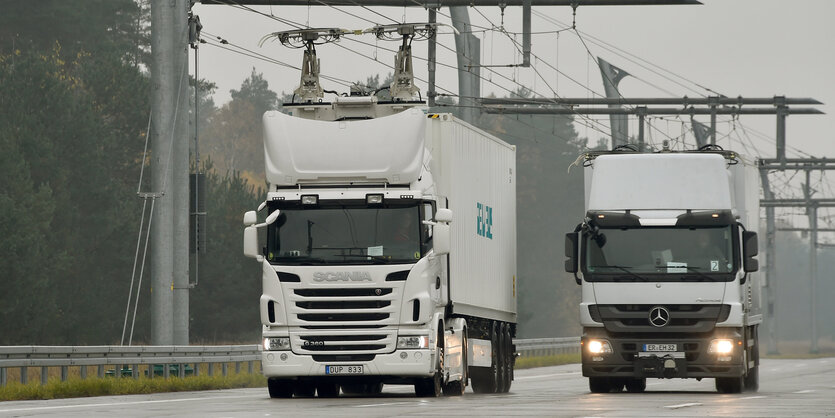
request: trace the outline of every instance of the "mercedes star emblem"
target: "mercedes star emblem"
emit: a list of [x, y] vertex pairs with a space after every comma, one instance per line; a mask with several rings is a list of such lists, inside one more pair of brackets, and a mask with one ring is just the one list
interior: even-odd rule
[[668, 324], [670, 320], [670, 313], [668, 309], [664, 307], [659, 306], [657, 307], [653, 307], [649, 312], [649, 321], [653, 326], [658, 327], [662, 327]]

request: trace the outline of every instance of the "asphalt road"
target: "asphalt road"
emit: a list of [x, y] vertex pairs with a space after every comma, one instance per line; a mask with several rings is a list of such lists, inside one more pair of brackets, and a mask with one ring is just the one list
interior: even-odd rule
[[341, 397], [337, 399], [270, 399], [265, 388], [53, 400], [0, 402], [0, 417], [27, 416], [94, 417], [100, 416], [143, 417], [189, 416], [200, 417], [294, 417], [305, 416], [328, 417], [423, 417], [445, 416], [470, 417], [547, 416], [609, 417], [618, 416], [687, 416], [781, 417], [835, 416], [835, 358], [803, 360], [763, 360], [760, 379], [760, 389], [758, 393], [720, 394], [715, 392], [713, 379], [695, 380], [649, 380], [646, 393], [591, 394], [588, 390], [587, 380], [580, 375], [579, 364], [517, 371], [510, 394], [479, 395], [468, 392], [463, 397], [415, 398], [410, 386], [386, 386], [382, 394], [376, 397]]

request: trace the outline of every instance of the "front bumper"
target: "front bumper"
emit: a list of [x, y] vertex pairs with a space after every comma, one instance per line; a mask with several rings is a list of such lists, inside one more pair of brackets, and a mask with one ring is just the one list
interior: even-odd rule
[[[375, 355], [373, 359], [368, 361], [326, 361], [322, 362], [314, 360], [312, 356], [295, 354], [291, 351], [262, 351], [262, 372], [267, 377], [292, 378], [314, 376], [346, 378], [360, 378], [373, 376], [388, 377], [432, 377], [435, 371], [435, 350], [421, 349], [410, 350], [397, 350], [392, 353]], [[363, 365], [363, 375], [328, 375], [325, 367], [330, 365], [337, 365], [349, 366]], [[405, 356], [400, 355], [405, 352]]]
[[[744, 374], [744, 350], [738, 343], [740, 336], [736, 330], [717, 330], [712, 334], [696, 336], [654, 336], [645, 338], [640, 336], [612, 336], [603, 329], [595, 329], [587, 328], [582, 338], [582, 368], [583, 376], [590, 377], [674, 378], [697, 378], [738, 377]], [[734, 340], [734, 349], [730, 355], [718, 355], [707, 351], [712, 340], [718, 338], [730, 338]], [[588, 352], [588, 342], [593, 339], [604, 339], [610, 342], [613, 352], [601, 355]], [[659, 353], [643, 352], [644, 344], [677, 344], [677, 352]]]

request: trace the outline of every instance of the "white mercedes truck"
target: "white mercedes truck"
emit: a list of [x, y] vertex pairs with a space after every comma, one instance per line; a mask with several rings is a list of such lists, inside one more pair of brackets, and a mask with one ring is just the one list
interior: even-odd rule
[[758, 327], [762, 320], [758, 266], [759, 184], [758, 170], [735, 153], [715, 147], [703, 151], [659, 152], [591, 152], [584, 156], [586, 218], [565, 238], [566, 271], [574, 273], [577, 283], [582, 286], [580, 311], [583, 376], [588, 377], [591, 392], [644, 392], [647, 378], [714, 378], [718, 392], [732, 393], [757, 389], [759, 356]]
[[302, 30], [276, 34], [281, 40], [299, 38], [307, 44], [301, 85], [296, 92], [301, 101], [283, 106], [290, 114], [270, 110], [263, 117], [268, 197], [261, 207], [244, 215], [244, 254], [257, 260], [263, 269], [260, 305], [263, 341], [262, 367], [271, 397], [334, 397], [340, 394], [379, 394], [384, 384], [413, 384], [417, 396], [462, 395], [469, 382], [475, 392], [490, 393], [508, 392], [513, 376], [516, 327], [516, 148], [448, 114], [427, 114], [422, 101], [410, 100], [418, 89], [412, 85], [409, 43], [415, 32], [431, 26], [394, 25], [377, 29], [377, 33], [398, 33], [403, 37], [389, 102], [372, 95], [337, 96], [332, 102], [324, 101], [318, 82], [318, 61], [312, 46], [325, 35], [333, 37], [337, 30]]

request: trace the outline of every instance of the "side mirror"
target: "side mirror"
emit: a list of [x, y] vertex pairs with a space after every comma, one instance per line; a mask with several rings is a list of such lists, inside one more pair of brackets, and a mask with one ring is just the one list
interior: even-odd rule
[[243, 250], [245, 256], [261, 261], [264, 258], [258, 248], [258, 228], [273, 224], [279, 216], [281, 212], [280, 210], [275, 210], [267, 216], [264, 223], [256, 224], [256, 212], [252, 211], [246, 212], [244, 216], [244, 224], [248, 226], [244, 229]]
[[753, 258], [758, 254], [758, 238], [757, 233], [749, 231], [743, 231], [743, 252], [744, 256], [743, 265], [744, 272], [754, 272], [758, 270], [758, 260]]
[[446, 224], [442, 224], [438, 223], [433, 226], [433, 245], [435, 255], [445, 255], [449, 253], [451, 245], [450, 226]]
[[758, 255], [758, 238], [756, 232], [747, 231], [743, 231], [744, 258], [749, 258]]
[[568, 257], [565, 261], [565, 271], [572, 273], [577, 273], [578, 269], [577, 244], [578, 244], [578, 234], [575, 232], [565, 234], [565, 257]]
[[257, 215], [256, 211], [248, 211], [244, 213], [243, 222], [244, 226], [249, 226], [253, 225], [258, 222], [257, 221]]
[[258, 228], [255, 226], [249, 226], [244, 229], [243, 247], [243, 251], [245, 256], [250, 258], [254, 258], [259, 261], [261, 261], [262, 255], [259, 251], [258, 246]]
[[452, 222], [453, 218], [453, 213], [450, 209], [443, 208], [439, 209], [438, 209], [435, 215], [435, 221], [438, 222]]

